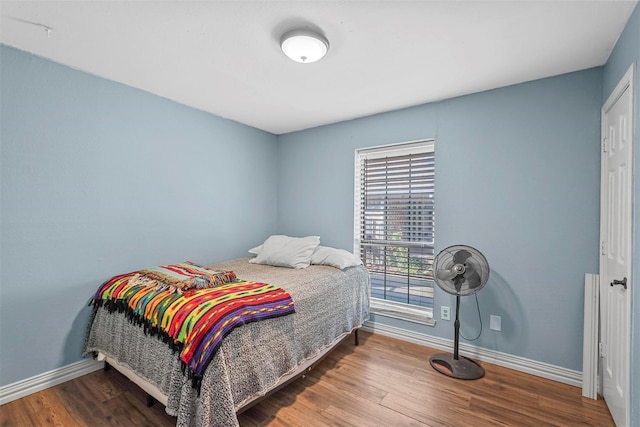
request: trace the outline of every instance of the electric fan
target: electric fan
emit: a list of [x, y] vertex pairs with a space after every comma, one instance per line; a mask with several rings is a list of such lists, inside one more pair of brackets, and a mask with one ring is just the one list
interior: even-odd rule
[[456, 295], [456, 315], [454, 325], [454, 351], [453, 355], [447, 353], [434, 355], [430, 359], [431, 366], [440, 373], [455, 378], [472, 380], [484, 377], [484, 370], [477, 362], [459, 355], [459, 345], [460, 323], [459, 319], [460, 297], [477, 293], [486, 283], [489, 276], [489, 266], [485, 257], [475, 248], [463, 245], [455, 245], [444, 249], [435, 257], [433, 265], [434, 279], [440, 288], [450, 294]]

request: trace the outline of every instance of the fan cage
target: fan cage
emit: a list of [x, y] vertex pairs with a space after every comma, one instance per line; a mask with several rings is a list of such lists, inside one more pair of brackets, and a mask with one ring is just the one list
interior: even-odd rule
[[[444, 291], [450, 294], [464, 296], [474, 294], [484, 287], [489, 278], [489, 265], [487, 260], [479, 250], [473, 247], [466, 245], [455, 245], [446, 248], [439, 252], [434, 260], [433, 267], [433, 271], [435, 271], [434, 280], [437, 285]], [[480, 285], [474, 288], [468, 288], [456, 289], [453, 278], [449, 280], [439, 278], [437, 272], [441, 270], [451, 270], [456, 263], [454, 258], [458, 252], [463, 250], [469, 252], [470, 256], [463, 264], [470, 264], [479, 276]]]

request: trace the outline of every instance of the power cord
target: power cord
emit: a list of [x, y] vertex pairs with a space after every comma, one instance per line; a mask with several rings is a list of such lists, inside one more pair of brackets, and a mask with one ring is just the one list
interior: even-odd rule
[[474, 341], [478, 339], [479, 339], [483, 329], [482, 319], [481, 317], [478, 299], [477, 293], [474, 294], [475, 298], [477, 307], [478, 316], [480, 325], [480, 330], [478, 334], [475, 338], [471, 339], [466, 338], [462, 333], [462, 331], [459, 332], [461, 337], [467, 341]]

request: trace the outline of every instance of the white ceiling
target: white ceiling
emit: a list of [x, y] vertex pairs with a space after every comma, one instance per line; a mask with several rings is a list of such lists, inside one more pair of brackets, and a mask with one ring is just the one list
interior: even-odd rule
[[[478, 0], [468, 1], [268, 1], [167, 1], [132, 0], [128, 1], [0, 1], [0, 42], [108, 79], [119, 82], [276, 134], [280, 134], [602, 65], [606, 62], [637, 1]], [[294, 63], [283, 55], [278, 44], [282, 33], [297, 27], [318, 29], [329, 39], [330, 49], [324, 60], [311, 64]]]

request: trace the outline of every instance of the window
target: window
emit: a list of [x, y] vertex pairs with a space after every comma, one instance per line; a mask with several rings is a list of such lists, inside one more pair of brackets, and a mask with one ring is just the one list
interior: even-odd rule
[[355, 252], [359, 254], [371, 275], [372, 312], [431, 324], [433, 304], [433, 278], [431, 268], [433, 263], [435, 222], [434, 217], [434, 175], [435, 159], [434, 140], [428, 140], [374, 148], [356, 150], [355, 168]]

